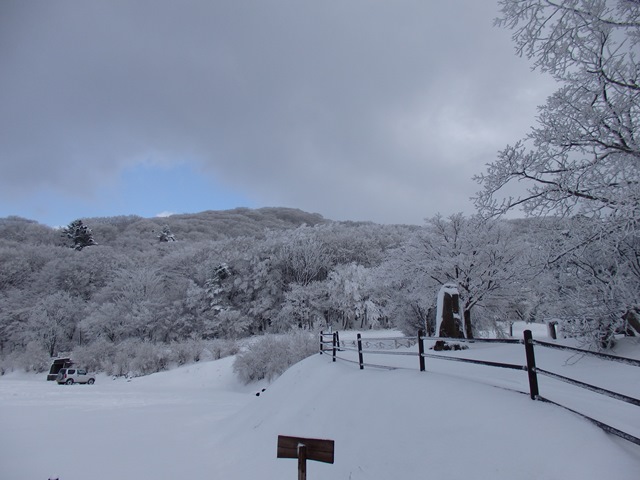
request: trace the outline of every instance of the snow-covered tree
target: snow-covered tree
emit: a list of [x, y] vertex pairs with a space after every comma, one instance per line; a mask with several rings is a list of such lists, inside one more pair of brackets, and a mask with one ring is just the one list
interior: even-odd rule
[[221, 263], [213, 269], [210, 277], [206, 281], [205, 286], [206, 294], [210, 302], [209, 307], [216, 312], [221, 311], [228, 310], [231, 305], [230, 303], [234, 281], [232, 280], [227, 281], [234, 273], [230, 266], [226, 263]]
[[418, 270], [415, 275], [424, 279], [424, 293], [435, 294], [435, 288], [448, 283], [453, 283], [458, 287], [463, 317], [467, 332], [472, 332], [471, 311], [475, 306], [491, 299], [495, 304], [512, 296], [520, 294], [518, 278], [523, 272], [519, 263], [522, 258], [522, 251], [515, 243], [508, 226], [502, 221], [485, 221], [478, 217], [467, 218], [460, 214], [455, 214], [446, 219], [439, 215], [428, 220], [424, 229], [420, 231], [407, 243], [404, 253], [404, 263], [413, 270]]
[[379, 292], [377, 296], [384, 310], [384, 314], [394, 326], [408, 335], [415, 335], [418, 330], [425, 330], [429, 314], [435, 309], [438, 288], [435, 282], [427, 276], [426, 260], [422, 252], [412, 246], [416, 232], [403, 241], [395, 248], [387, 252], [385, 260], [377, 267], [371, 270], [375, 287]]
[[224, 310], [217, 313], [212, 319], [209, 326], [212, 330], [213, 336], [217, 338], [235, 339], [248, 336], [250, 334], [253, 323], [252, 319], [248, 317], [238, 310]]
[[542, 275], [545, 284], [535, 287], [546, 303], [543, 309], [546, 315], [558, 318], [564, 334], [581, 338], [590, 346], [605, 348], [612, 346], [615, 333], [624, 331], [627, 314], [637, 306], [640, 283], [638, 264], [640, 247], [637, 234], [602, 235], [601, 230], [601, 220], [578, 217], [565, 220], [561, 231], [555, 235], [555, 241], [547, 247], [547, 270]]
[[22, 326], [20, 334], [25, 339], [25, 344], [31, 341], [36, 341], [47, 351], [50, 356], [54, 356], [58, 351], [69, 350], [73, 345], [72, 341], [76, 332], [77, 326], [84, 313], [84, 302], [71, 296], [65, 292], [57, 292], [42, 298], [29, 310], [27, 323]]
[[92, 231], [80, 220], [75, 220], [62, 229], [62, 234], [73, 242], [72, 248], [79, 251], [86, 247], [96, 245], [97, 244], [93, 237]]
[[[552, 75], [562, 85], [540, 110], [538, 124], [524, 140], [504, 149], [497, 160], [489, 165], [487, 172], [478, 177], [484, 188], [476, 198], [477, 204], [484, 214], [499, 214], [518, 207], [531, 214], [582, 214], [608, 217], [624, 223], [640, 220], [640, 142], [638, 127], [640, 120], [640, 65], [637, 58], [640, 39], [640, 2], [629, 0], [501, 0], [502, 17], [496, 23], [512, 30], [518, 53], [534, 60], [534, 67]], [[528, 186], [527, 192], [514, 196], [502, 195], [509, 185], [517, 182]]]
[[33, 278], [48, 262], [54, 258], [56, 252], [50, 248], [36, 247], [29, 245], [22, 245], [16, 244], [11, 246], [0, 247], [0, 291], [7, 290], [14, 288], [26, 288], [33, 282]]
[[370, 271], [361, 265], [350, 264], [337, 266], [330, 274], [326, 283], [328, 303], [334, 312], [338, 313], [342, 320], [341, 328], [347, 329], [352, 328], [377, 328], [383, 316], [380, 306], [372, 294], [372, 282], [373, 278]]
[[317, 281], [307, 285], [295, 284], [291, 284], [285, 294], [279, 310], [275, 318], [274, 327], [276, 331], [285, 331], [292, 328], [311, 329], [324, 324], [327, 320], [324, 314], [330, 309], [329, 300], [329, 294], [326, 281]]
[[80, 327], [86, 337], [92, 341], [100, 339], [106, 340], [113, 343], [121, 341], [128, 337], [130, 332], [126, 322], [127, 316], [123, 308], [114, 302], [92, 304], [88, 309], [89, 313], [80, 323]]
[[168, 225], [164, 225], [161, 231], [157, 236], [158, 240], [161, 242], [173, 242], [176, 240], [174, 235], [171, 231], [170, 227]]
[[269, 246], [265, 248], [256, 248], [249, 259], [248, 268], [249, 281], [247, 282], [242, 303], [245, 313], [253, 319], [255, 323], [254, 327], [260, 332], [267, 331], [281, 308], [284, 292], [284, 287], [281, 270], [275, 267], [275, 262], [271, 250]]
[[[558, 271], [572, 271], [572, 291], [577, 297], [574, 305], [583, 307], [582, 319], [597, 315], [597, 319], [587, 323], [602, 323], [597, 330], [612, 331], [623, 313], [632, 311], [638, 303], [638, 289], [628, 294], [630, 285], [638, 285], [637, 267], [640, 214], [640, 67], [638, 56], [640, 41], [640, 3], [636, 0], [501, 0], [501, 16], [496, 24], [512, 30], [517, 52], [533, 60], [534, 67], [553, 76], [561, 86], [540, 109], [538, 123], [526, 138], [505, 148], [478, 179], [483, 188], [476, 197], [476, 204], [484, 216], [498, 215], [517, 208], [530, 215], [559, 215], [591, 218], [593, 222], [573, 222], [573, 228], [583, 228], [564, 243], [564, 248], [554, 261], [562, 264]], [[609, 314], [597, 313], [587, 300], [596, 298], [596, 305], [608, 305]], [[515, 193], [520, 188], [516, 184], [526, 186], [526, 192]], [[594, 285], [599, 285], [603, 288], [594, 296]], [[594, 254], [598, 251], [606, 252], [606, 259]], [[584, 326], [585, 335], [591, 329]]]
[[[124, 269], [117, 272], [112, 280], [101, 292], [96, 300], [104, 303], [104, 307], [93, 313], [89, 318], [101, 318], [110, 325], [104, 327], [105, 331], [115, 331], [120, 338], [132, 337], [153, 340], [157, 338], [156, 330], [158, 321], [162, 318], [161, 313], [163, 306], [166, 302], [162, 276], [158, 269], [151, 267], [141, 266], [135, 269]], [[109, 302], [115, 305], [112, 307], [108, 306]]]
[[326, 278], [331, 261], [324, 245], [318, 241], [314, 234], [314, 229], [304, 227], [296, 230], [295, 233], [282, 244], [277, 255], [277, 262], [281, 268], [283, 281], [287, 284], [293, 282], [304, 286], [314, 281], [322, 280]]

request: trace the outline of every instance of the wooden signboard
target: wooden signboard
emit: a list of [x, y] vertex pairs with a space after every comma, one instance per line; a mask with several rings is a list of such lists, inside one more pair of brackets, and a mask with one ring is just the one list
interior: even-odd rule
[[298, 458], [298, 480], [306, 480], [306, 460], [311, 460], [334, 464], [334, 440], [315, 439], [295, 437], [279, 435], [278, 439], [277, 458]]

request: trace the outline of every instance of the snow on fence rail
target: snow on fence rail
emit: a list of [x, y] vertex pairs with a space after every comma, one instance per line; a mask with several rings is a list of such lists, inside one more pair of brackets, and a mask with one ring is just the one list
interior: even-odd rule
[[534, 345], [538, 345], [549, 348], [570, 351], [572, 351], [586, 355], [594, 356], [601, 359], [617, 362], [640, 367], [640, 360], [633, 359], [601, 353], [573, 347], [565, 346], [537, 340], [533, 340]]
[[[424, 339], [432, 340], [436, 337], [426, 337], [421, 329], [416, 337], [379, 338], [365, 339], [358, 332], [356, 340], [340, 342], [339, 332], [320, 332], [320, 355], [330, 351], [334, 363], [338, 360], [358, 364], [360, 369], [364, 369], [365, 366], [393, 370], [399, 367], [364, 362], [364, 354], [418, 356], [420, 371], [426, 371], [425, 358], [474, 364], [498, 368], [527, 371], [531, 400], [538, 400], [561, 407], [590, 421], [605, 431], [640, 446], [640, 438], [634, 436], [561, 404], [540, 396], [537, 374], [545, 376], [636, 406], [640, 406], [640, 399], [628, 396], [536, 367], [534, 346], [573, 351], [605, 360], [618, 362], [633, 366], [640, 367], [640, 361], [601, 353], [534, 340], [530, 330], [525, 330], [523, 339], [437, 339], [441, 340], [453, 340], [461, 342], [475, 342], [517, 344], [523, 344], [525, 348], [526, 365], [522, 365], [456, 357], [451, 357], [424, 353]], [[394, 350], [401, 346], [412, 347], [417, 343], [419, 352], [403, 352], [383, 350], [392, 341]], [[338, 352], [345, 351], [358, 352], [358, 362], [338, 355]], [[373, 351], [371, 347], [378, 347]]]

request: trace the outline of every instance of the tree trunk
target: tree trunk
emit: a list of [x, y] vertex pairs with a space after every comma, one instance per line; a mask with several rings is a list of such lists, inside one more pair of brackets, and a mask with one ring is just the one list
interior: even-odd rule
[[466, 338], [470, 339], [474, 338], [473, 336], [471, 320], [471, 308], [468, 308], [463, 311], [464, 330], [466, 334]]
[[622, 318], [627, 322], [628, 327], [630, 327], [634, 330], [640, 335], [640, 322], [639, 313], [634, 309], [629, 309]]

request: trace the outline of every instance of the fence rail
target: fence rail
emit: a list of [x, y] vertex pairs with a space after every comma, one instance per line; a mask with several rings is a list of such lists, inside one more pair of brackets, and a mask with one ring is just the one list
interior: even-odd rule
[[595, 392], [636, 406], [640, 406], [640, 400], [632, 397], [621, 394], [596, 386], [563, 376], [538, 368], [536, 368], [536, 373], [551, 377], [581, 388]]
[[496, 362], [470, 359], [454, 357], [444, 357], [440, 355], [430, 354], [422, 354], [423, 357], [427, 358], [444, 359], [448, 361], [454, 361], [458, 362], [476, 364], [494, 367], [499, 368], [511, 369], [516, 370], [527, 370], [527, 365], [521, 365]]
[[605, 423], [588, 416], [582, 413], [559, 403], [555, 402], [543, 397], [539, 396], [537, 400], [552, 404], [559, 407], [569, 411], [593, 423], [600, 428], [606, 432], [617, 436], [637, 445], [640, 445], [640, 439], [623, 431], [609, 425]]
[[[438, 338], [438, 340], [455, 340], [456, 342], [481, 343], [523, 344], [525, 348], [526, 365], [522, 365], [448, 356], [429, 354], [425, 353], [424, 346], [424, 339], [436, 339], [432, 337], [426, 337], [421, 329], [416, 337], [367, 339], [363, 339], [358, 332], [356, 341], [340, 342], [339, 332], [320, 332], [320, 354], [331, 352], [333, 362], [339, 360], [359, 365], [362, 370], [365, 366], [392, 370], [399, 367], [364, 362], [364, 354], [407, 356], [419, 357], [419, 371], [426, 371], [425, 358], [474, 364], [506, 369], [527, 371], [529, 384], [529, 393], [532, 400], [539, 400], [556, 405], [574, 413], [590, 421], [605, 431], [640, 446], [640, 438], [634, 436], [559, 403], [553, 401], [541, 396], [539, 392], [538, 374], [552, 378], [592, 392], [597, 393], [634, 406], [640, 406], [640, 399], [628, 396], [536, 367], [534, 346], [572, 351], [597, 357], [609, 361], [614, 361], [628, 365], [640, 367], [640, 361], [571, 347], [562, 346], [532, 339], [531, 331], [525, 330], [523, 339], [444, 339]], [[375, 350], [363, 349], [363, 341], [367, 346], [378, 345], [382, 348], [382, 341], [394, 341], [395, 348], [398, 348], [396, 340], [415, 340], [418, 346], [418, 352], [402, 352], [383, 350]], [[358, 353], [358, 362], [338, 355], [338, 353], [343, 351], [349, 351]]]
[[533, 340], [534, 344], [549, 348], [570, 351], [599, 358], [605, 360], [617, 362], [640, 367], [640, 360], [638, 360], [606, 354], [599, 352], [595, 352], [583, 349], [555, 344], [537, 340]]

